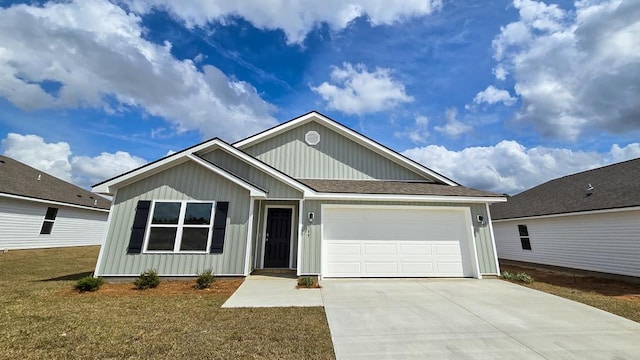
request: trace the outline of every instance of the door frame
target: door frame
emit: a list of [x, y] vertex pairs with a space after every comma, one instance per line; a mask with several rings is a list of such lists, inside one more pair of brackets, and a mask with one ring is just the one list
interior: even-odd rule
[[261, 243], [262, 241], [260, 260], [260, 268], [265, 270], [264, 263], [265, 249], [267, 225], [267, 220], [270, 207], [271, 208], [291, 209], [291, 217], [290, 221], [291, 225], [291, 229], [289, 243], [290, 243], [289, 254], [289, 264], [288, 268], [293, 270], [293, 253], [294, 225], [294, 219], [295, 205], [265, 205], [265, 209], [264, 214], [262, 221], [263, 221], [262, 231], [261, 238], [262, 236]]

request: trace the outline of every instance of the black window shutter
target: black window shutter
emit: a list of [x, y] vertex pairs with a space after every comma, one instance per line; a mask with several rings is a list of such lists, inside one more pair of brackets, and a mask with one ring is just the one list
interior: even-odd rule
[[221, 254], [223, 250], [226, 226], [226, 221], [228, 212], [229, 202], [217, 202], [216, 205], [215, 215], [213, 227], [212, 244], [210, 250], [210, 254]]
[[137, 205], [128, 248], [127, 249], [127, 254], [137, 254], [141, 253], [143, 243], [144, 239], [147, 222], [150, 209], [151, 201], [144, 200], [140, 200]]

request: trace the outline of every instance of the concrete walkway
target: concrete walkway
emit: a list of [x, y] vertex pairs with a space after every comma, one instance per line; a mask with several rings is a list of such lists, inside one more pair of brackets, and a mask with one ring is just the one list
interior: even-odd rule
[[297, 282], [297, 278], [286, 277], [274, 275], [251, 275], [245, 279], [243, 283], [236, 291], [221, 307], [226, 308], [249, 307], [300, 307], [323, 306], [320, 289], [296, 289]]
[[577, 359], [640, 359], [640, 324], [582, 304], [499, 280], [456, 279], [378, 280], [326, 280], [322, 282], [322, 295], [337, 359]]

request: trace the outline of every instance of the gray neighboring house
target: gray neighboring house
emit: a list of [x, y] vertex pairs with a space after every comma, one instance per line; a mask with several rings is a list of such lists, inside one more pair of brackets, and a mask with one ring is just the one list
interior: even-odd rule
[[148, 269], [155, 269], [163, 276], [193, 276], [205, 270], [211, 270], [219, 276], [246, 276], [256, 269], [278, 268], [295, 270], [298, 275], [318, 275], [324, 277], [480, 277], [499, 273], [487, 204], [506, 200], [502, 195], [467, 188], [316, 112], [312, 112], [232, 144], [216, 138], [196, 145], [96, 185], [93, 191], [114, 196], [108, 233], [97, 262], [96, 275], [107, 277], [136, 276]]
[[95, 245], [99, 245], [104, 238], [110, 205], [110, 201], [99, 195], [95, 194], [10, 158], [0, 155], [0, 250]]
[[623, 162], [559, 178], [540, 185], [509, 198], [507, 203], [495, 204], [491, 206], [498, 255], [500, 259], [512, 260], [630, 276], [640, 276], [640, 158]]

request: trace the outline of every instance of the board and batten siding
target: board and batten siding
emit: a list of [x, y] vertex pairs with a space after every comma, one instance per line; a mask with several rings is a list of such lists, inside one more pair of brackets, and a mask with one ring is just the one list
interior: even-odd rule
[[201, 156], [220, 167], [234, 174], [267, 191], [267, 198], [286, 199], [298, 199], [302, 198], [302, 192], [297, 190], [247, 163], [237, 158], [223, 150], [218, 149]]
[[[295, 178], [319, 179], [396, 180], [426, 180], [422, 176], [320, 124], [315, 122], [310, 122], [241, 150]], [[317, 131], [320, 135], [320, 142], [313, 146], [307, 144], [304, 139], [305, 135], [308, 131]]]
[[[249, 192], [232, 182], [193, 162], [189, 161], [117, 190], [112, 208], [112, 217], [101, 260], [96, 275], [105, 276], [136, 276], [149, 269], [155, 269], [160, 275], [171, 276], [193, 276], [206, 270], [212, 270], [215, 275], [242, 275], [244, 271], [245, 251], [248, 226], [250, 199]], [[229, 210], [223, 252], [222, 254], [135, 254], [126, 254], [131, 232], [136, 206], [139, 200], [208, 200], [229, 202]]]
[[[499, 221], [493, 223], [497, 249], [499, 258], [571, 268], [640, 277], [640, 210], [578, 215], [563, 216], [517, 220]], [[518, 228], [519, 224], [527, 226], [532, 250], [522, 250]]]
[[[23, 200], [0, 197], [0, 250], [11, 249], [26, 249], [60, 247], [97, 245], [101, 244], [105, 234], [107, 223], [108, 212], [77, 208], [60, 205], [51, 205], [35, 201]], [[48, 206], [58, 208], [58, 212], [53, 226], [51, 234], [40, 234], [41, 229]]]
[[498, 272], [491, 234], [488, 224], [481, 225], [475, 221], [476, 215], [482, 215], [485, 219], [489, 218], [487, 213], [485, 204], [466, 204], [450, 203], [428, 202], [399, 202], [347, 201], [305, 201], [303, 213], [314, 212], [315, 216], [314, 224], [310, 224], [305, 221], [303, 225], [302, 237], [300, 242], [302, 250], [300, 274], [320, 274], [321, 270], [321, 231], [322, 217], [321, 210], [322, 204], [376, 205], [391, 206], [423, 206], [446, 207], [466, 207], [470, 209], [474, 231], [476, 249], [478, 256], [478, 262], [481, 274], [486, 275], [494, 275]]

